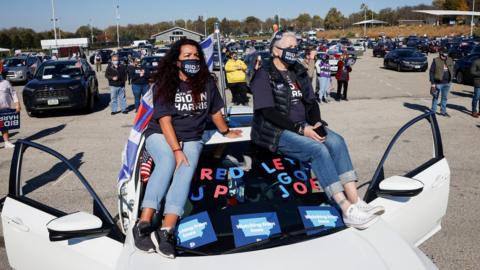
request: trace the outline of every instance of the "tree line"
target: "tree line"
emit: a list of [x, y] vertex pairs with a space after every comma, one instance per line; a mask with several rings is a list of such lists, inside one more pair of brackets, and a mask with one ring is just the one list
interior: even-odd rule
[[[242, 20], [230, 20], [226, 18], [220, 19], [216, 17], [205, 18], [199, 15], [196, 19], [165, 21], [153, 24], [129, 24], [119, 28], [121, 42], [125, 44], [133, 40], [148, 39], [154, 34], [178, 26], [200, 33], [213, 33], [215, 22], [219, 22], [222, 32], [229, 36], [237, 36], [244, 34], [251, 36], [255, 35], [270, 34], [275, 23], [296, 31], [306, 31], [319, 28], [323, 28], [327, 30], [336, 29], [343, 29], [351, 27], [353, 23], [367, 19], [376, 19], [384, 21], [391, 25], [397, 25], [399, 20], [403, 19], [416, 20], [427, 20], [430, 15], [412, 12], [418, 9], [440, 9], [471, 10], [473, 0], [433, 0], [432, 5], [425, 5], [407, 6], [395, 8], [385, 8], [375, 12], [364, 4], [360, 5], [358, 11], [346, 16], [335, 8], [331, 8], [324, 18], [306, 13], [299, 14], [296, 18], [279, 18], [275, 16], [262, 20], [251, 15]], [[40, 48], [40, 39], [54, 39], [54, 30], [38, 32], [28, 28], [15, 27], [0, 30], [0, 48], [27, 49]], [[93, 40], [94, 44], [103, 44], [116, 41], [116, 25], [109, 26], [104, 29], [82, 25], [75, 32], [57, 31], [57, 37], [65, 38], [86, 37]], [[480, 1], [476, 1], [476, 11], [480, 6]]]

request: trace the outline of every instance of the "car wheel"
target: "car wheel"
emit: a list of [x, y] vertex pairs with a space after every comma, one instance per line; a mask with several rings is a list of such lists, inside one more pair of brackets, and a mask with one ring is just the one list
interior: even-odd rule
[[88, 96], [87, 104], [86, 105], [85, 109], [84, 109], [86, 113], [90, 113], [94, 111], [95, 105], [95, 95], [91, 92], [93, 91], [89, 91]]
[[37, 117], [38, 115], [38, 113], [27, 109], [26, 111], [28, 116], [31, 117]]
[[459, 84], [463, 84], [464, 80], [463, 76], [463, 72], [461, 71], [459, 71], [456, 75], [456, 82]]
[[397, 71], [400, 72], [402, 71], [400, 64], [397, 64]]

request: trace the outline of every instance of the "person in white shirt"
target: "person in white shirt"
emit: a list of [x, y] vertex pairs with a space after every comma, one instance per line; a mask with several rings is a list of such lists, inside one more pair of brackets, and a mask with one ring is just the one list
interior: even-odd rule
[[[15, 90], [12, 86], [9, 81], [3, 79], [3, 76], [0, 76], [0, 111], [8, 109], [15, 108], [16, 112], [20, 112], [21, 109], [19, 101]], [[8, 131], [1, 131], [4, 142], [4, 148], [13, 148], [14, 146], [9, 140], [9, 135]]]

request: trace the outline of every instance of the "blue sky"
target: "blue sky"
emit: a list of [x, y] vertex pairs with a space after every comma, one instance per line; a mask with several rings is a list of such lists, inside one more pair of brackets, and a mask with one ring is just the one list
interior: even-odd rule
[[[412, 0], [298, 0], [285, 1], [281, 0], [227, 0], [223, 1], [205, 0], [120, 0], [120, 25], [143, 23], [155, 23], [161, 21], [168, 21], [186, 18], [195, 18], [199, 15], [205, 14], [209, 17], [226, 17], [230, 19], [242, 19], [249, 15], [257, 16], [262, 19], [273, 16], [278, 10], [281, 17], [293, 18], [299, 14], [305, 12], [323, 17], [331, 7], [335, 7], [347, 15], [358, 10], [363, 1], [371, 8], [377, 11], [386, 7], [394, 8], [400, 6], [422, 4], [430, 4], [432, 1]], [[79, 26], [88, 24], [91, 18], [95, 27], [103, 28], [110, 25], [115, 25], [115, 12], [114, 7], [118, 0], [55, 0], [55, 7], [56, 17], [60, 19], [60, 28], [67, 31], [75, 31]], [[48, 30], [52, 28], [51, 17], [52, 17], [51, 0], [1, 0], [1, 10], [0, 29], [14, 26], [31, 28], [37, 31]]]

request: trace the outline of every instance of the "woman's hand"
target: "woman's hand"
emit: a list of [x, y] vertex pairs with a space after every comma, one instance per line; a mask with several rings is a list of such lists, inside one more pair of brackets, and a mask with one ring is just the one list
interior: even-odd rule
[[241, 137], [242, 135], [242, 130], [230, 130], [225, 136], [225, 137], [230, 138], [232, 139]]
[[176, 166], [175, 170], [176, 170], [183, 164], [187, 165], [185, 166], [190, 166], [187, 158], [183, 151], [179, 150], [181, 151], [175, 151], [174, 153], [176, 162]]
[[310, 125], [305, 126], [304, 131], [304, 136], [308, 137], [320, 143], [323, 143], [326, 139], [326, 137], [322, 137], [317, 134], [314, 129], [322, 125], [320, 124], [322, 123], [318, 123], [314, 125], [316, 126], [308, 126]]
[[21, 107], [17, 102], [17, 106], [16, 104], [15, 109], [16, 113], [19, 113], [21, 111]]

